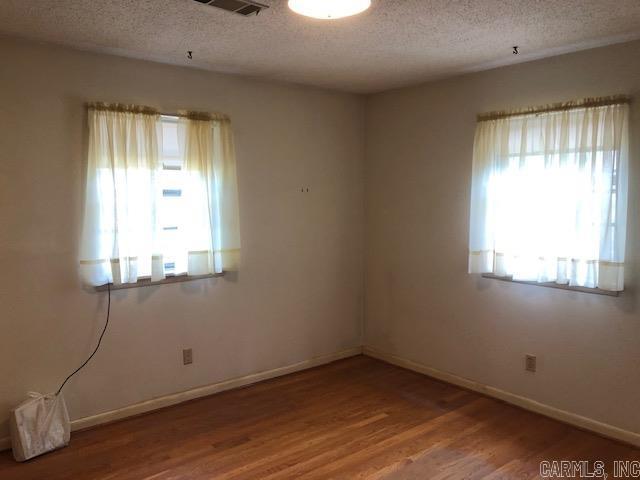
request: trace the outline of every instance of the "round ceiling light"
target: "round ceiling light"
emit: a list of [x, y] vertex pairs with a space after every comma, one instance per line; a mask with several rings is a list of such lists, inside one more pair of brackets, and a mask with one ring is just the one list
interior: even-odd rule
[[288, 5], [290, 9], [299, 14], [310, 17], [321, 19], [337, 19], [358, 14], [368, 9], [371, 4], [371, 0], [288, 0]]

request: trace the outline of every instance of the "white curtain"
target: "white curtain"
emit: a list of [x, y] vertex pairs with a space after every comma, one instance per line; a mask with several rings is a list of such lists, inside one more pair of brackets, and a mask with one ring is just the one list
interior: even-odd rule
[[91, 285], [100, 285], [108, 283], [135, 283], [139, 277], [163, 278], [162, 257], [158, 243], [158, 231], [156, 203], [159, 160], [158, 115], [151, 112], [141, 111], [106, 110], [90, 108], [88, 112], [89, 140], [84, 222], [80, 250], [80, 269], [84, 281]]
[[184, 212], [179, 230], [183, 232], [183, 241], [176, 260], [176, 269], [184, 268], [189, 275], [197, 275], [234, 270], [238, 269], [240, 248], [235, 157], [231, 128], [228, 119], [200, 119], [180, 118], [178, 129], [180, 149], [183, 160], [184, 182]]
[[[91, 285], [134, 283], [143, 278], [155, 281], [165, 278], [165, 258], [168, 248], [162, 234], [161, 216], [163, 193], [162, 131], [159, 114], [142, 108], [90, 107], [88, 112], [89, 128], [89, 143], [84, 221], [80, 249], [80, 270], [84, 282]], [[183, 197], [179, 205], [181, 222], [179, 239], [170, 246], [170, 255], [176, 257], [174, 274], [202, 275], [237, 269], [240, 249], [234, 148], [228, 119], [192, 120], [180, 119]]]
[[471, 200], [469, 273], [491, 273], [519, 280], [550, 282], [615, 291], [623, 290], [626, 228], [628, 162], [628, 104], [614, 104], [605, 106], [581, 107], [536, 114], [525, 114], [478, 122], [474, 145]]

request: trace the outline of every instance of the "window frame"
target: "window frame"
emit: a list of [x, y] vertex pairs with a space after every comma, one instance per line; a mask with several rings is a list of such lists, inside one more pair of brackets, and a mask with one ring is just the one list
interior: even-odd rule
[[[493, 271], [488, 271], [488, 263], [474, 263], [471, 256], [480, 252], [487, 252], [491, 250], [479, 250], [474, 242], [482, 244], [482, 238], [475, 237], [473, 233], [474, 224], [472, 218], [471, 225], [469, 255], [469, 273], [476, 274], [483, 278], [550, 288], [609, 296], [618, 297], [624, 292], [619, 272], [617, 282], [614, 277], [609, 278], [603, 287], [596, 286], [590, 287], [565, 283], [558, 283], [554, 281], [539, 282], [531, 279], [515, 280], [508, 268], [499, 274], [496, 273], [495, 258]], [[503, 111], [477, 115], [478, 122], [490, 121], [533, 116], [538, 116], [542, 114], [552, 114], [558, 112], [593, 108], [628, 105], [630, 100], [629, 96], [616, 96], [597, 99], [590, 99], [568, 102], [540, 107], [535, 107], [508, 112]], [[622, 141], [614, 142], [598, 141], [594, 148], [586, 148], [580, 145], [567, 149], [567, 152], [576, 154], [583, 152], [594, 153], [603, 157], [610, 151], [627, 154], [623, 159], [628, 159], [628, 141], [629, 131], [625, 142], [625, 132], [622, 133]], [[614, 161], [611, 177], [612, 185], [609, 193], [611, 209], [616, 210], [621, 194], [618, 183], [618, 179], [621, 175], [620, 168], [620, 155], [616, 155], [618, 161]], [[535, 148], [529, 151], [534, 145], [527, 144], [526, 152], [512, 153], [511, 145], [512, 141], [509, 135], [509, 153], [500, 157], [509, 159], [534, 156], [544, 153]], [[622, 224], [618, 215], [614, 214], [607, 222], [602, 222], [602, 229], [612, 232], [611, 237], [623, 238], [624, 234], [620, 237], [617, 227]], [[611, 257], [620, 256], [620, 250], [617, 241], [608, 241], [611, 246]], [[621, 127], [628, 128], [628, 113], [626, 111], [624, 121], [620, 120]], [[609, 285], [613, 288], [619, 287], [619, 290], [608, 290]], [[474, 141], [474, 160], [476, 153], [476, 145]], [[626, 194], [622, 202], [626, 205]], [[615, 262], [623, 262], [625, 260], [611, 260]], [[618, 152], [618, 148], [611, 149], [610, 147], [621, 147]], [[611, 263], [605, 258], [604, 263]], [[617, 263], [614, 265], [625, 265], [622, 263]], [[621, 247], [624, 248], [624, 239]], [[628, 172], [628, 165], [625, 166]], [[624, 256], [624, 249], [621, 255]], [[483, 245], [482, 248], [488, 248]]]
[[[189, 275], [186, 273], [181, 273], [177, 274], [166, 270], [164, 279], [155, 281], [151, 281], [151, 277], [139, 277], [137, 283], [128, 283], [103, 285], [92, 287], [93, 291], [98, 292], [105, 291], [110, 288], [110, 290], [119, 290], [135, 288], [158, 286], [163, 285], [181, 283], [191, 281], [222, 277], [227, 273], [225, 272], [208, 274], [204, 275]], [[165, 156], [164, 145], [160, 145], [161, 150], [162, 164], [161, 171], [181, 171], [182, 167], [175, 162], [167, 162], [167, 156]], [[163, 122], [173, 123], [177, 124], [180, 118], [174, 115], [162, 114], [160, 118], [161, 129]], [[177, 226], [163, 226], [162, 230], [177, 229]], [[161, 196], [165, 197], [164, 192], [170, 190], [162, 188]]]

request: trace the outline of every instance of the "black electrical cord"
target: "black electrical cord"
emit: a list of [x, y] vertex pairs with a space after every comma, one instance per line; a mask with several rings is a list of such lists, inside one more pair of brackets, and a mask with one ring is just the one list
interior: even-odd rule
[[83, 368], [85, 367], [97, 352], [101, 344], [101, 342], [109, 324], [110, 311], [111, 295], [110, 284], [111, 283], [107, 284], [108, 298], [108, 303], [106, 321], [104, 327], [100, 336], [96, 347], [94, 350], [84, 363], [66, 378], [57, 391], [56, 396], [60, 393], [62, 389], [69, 379], [71, 378]]

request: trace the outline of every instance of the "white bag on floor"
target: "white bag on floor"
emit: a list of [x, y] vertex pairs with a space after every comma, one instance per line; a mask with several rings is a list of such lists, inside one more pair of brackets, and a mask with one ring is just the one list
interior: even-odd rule
[[52, 394], [44, 395], [30, 391], [29, 398], [11, 411], [10, 420], [11, 443], [14, 457], [16, 461], [24, 461], [52, 450], [66, 446], [70, 439], [70, 423], [66, 406], [62, 394]]

